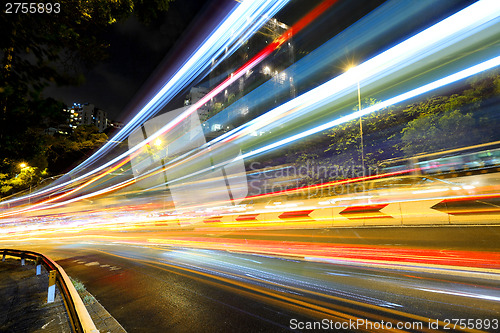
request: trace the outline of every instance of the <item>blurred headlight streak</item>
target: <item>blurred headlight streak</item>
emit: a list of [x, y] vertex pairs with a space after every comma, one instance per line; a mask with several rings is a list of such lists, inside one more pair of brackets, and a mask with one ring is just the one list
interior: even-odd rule
[[[439, 80], [433, 82], [403, 94], [402, 94], [370, 107], [316, 127], [279, 141], [247, 153], [241, 156], [242, 159], [254, 156], [279, 147], [308, 136], [325, 130], [343, 123], [353, 120], [384, 108], [401, 102], [454, 82], [458, 81], [473, 75], [500, 65], [500, 57], [497, 57], [472, 67]], [[311, 94], [308, 97], [316, 103], [316, 101]], [[297, 107], [295, 105], [290, 105], [287, 110]], [[304, 103], [307, 106], [314, 102]], [[309, 93], [315, 92], [314, 90]], [[320, 94], [322, 91], [318, 91]]]
[[[476, 43], [482, 40], [498, 40], [500, 33], [500, 3], [488, 0], [479, 2], [448, 18], [402, 43], [375, 57], [322, 85], [226, 134], [215, 141], [232, 141], [238, 138], [263, 129], [268, 131], [267, 125], [273, 123], [271, 128], [276, 127], [276, 121], [281, 120], [287, 122], [292, 119], [283, 117], [292, 113], [294, 119], [310, 112], [323, 113], [327, 110], [323, 107], [328, 103], [338, 103], [339, 99], [349, 96], [359, 80], [363, 87], [377, 82], [381, 85], [387, 85], [387, 77], [391, 81], [403, 81], [403, 78], [416, 71], [422, 71], [424, 67], [434, 66], [438, 60], [467, 50], [472, 46], [467, 43]], [[496, 66], [499, 64], [494, 59], [490, 61], [428, 84], [387, 100], [369, 109], [362, 110], [346, 116], [345, 121], [336, 120], [323, 126], [319, 131], [332, 127], [338, 124], [364, 115], [422, 94]], [[498, 54], [498, 44], [493, 44], [487, 54]], [[467, 62], [472, 65], [478, 63], [475, 55]], [[425, 58], [431, 58], [433, 61], [421, 61]], [[435, 77], [443, 72], [434, 73]]]
[[[234, 51], [234, 46], [255, 32], [266, 22], [268, 18], [274, 16], [289, 0], [259, 0], [257, 1], [246, 1], [239, 4], [218, 27], [217, 29], [209, 34], [206, 40], [191, 56], [167, 82], [151, 101], [146, 104], [128, 124], [107, 143], [88, 159], [70, 172], [67, 176], [75, 175], [98, 160], [129, 135], [133, 130], [160, 111], [171, 99], [183, 89], [202, 72], [210, 66], [212, 59], [222, 56], [226, 47], [230, 47]], [[125, 154], [101, 166], [96, 168], [89, 172], [74, 179], [22, 198], [18, 198], [3, 202], [3, 205], [28, 198], [42, 195], [71, 184], [103, 170], [123, 158]], [[224, 57], [230, 56], [229, 52]]]
[[[234, 82], [245, 73], [252, 68], [290, 38], [293, 34], [298, 32], [320, 15], [333, 4], [338, 0], [325, 0], [320, 5], [299, 21], [283, 35], [259, 53], [250, 61], [194, 105], [186, 110], [172, 121], [150, 137], [129, 151], [129, 154], [133, 154], [144, 146], [149, 144], [163, 134], [176, 126], [203, 105], [229, 85]], [[137, 127], [136, 120], [142, 119], [141, 123], [155, 114], [172, 98], [183, 88], [176, 89], [174, 94], [170, 93], [172, 87], [169, 84], [170, 80], [155, 97], [140, 111], [138, 115], [111, 140], [91, 157], [69, 173], [67, 176], [74, 174], [80, 169], [91, 163], [92, 157], [99, 158], [99, 154], [103, 154], [105, 150], [109, 151], [110, 147], [115, 146], [119, 139], [120, 135], [124, 136]], [[80, 177], [76, 178], [73, 182], [89, 176], [119, 161], [124, 154]], [[276, 11], [284, 5], [284, 1], [272, 6], [272, 10]], [[72, 182], [68, 182], [57, 186], [50, 187], [50, 191], [70, 184]], [[87, 185], [94, 182], [103, 176], [102, 175], [84, 184]], [[106, 171], [106, 175], [119, 167], [115, 166], [110, 170]], [[222, 34], [227, 37], [228, 31], [222, 30]], [[40, 191], [36, 195], [41, 195], [49, 191]], [[220, 53], [225, 47], [219, 47], [218, 52]], [[129, 160], [125, 160], [118, 165], [121, 166]], [[29, 198], [35, 196], [34, 194], [20, 199]], [[203, 53], [199, 54], [197, 52], [198, 56], [207, 56]], [[234, 30], [232, 30], [230, 36], [234, 36]], [[147, 112], [149, 112], [144, 119], [143, 114]], [[262, 25], [263, 23], [261, 18], [258, 23]], [[161, 107], [155, 107], [158, 102]], [[8, 202], [9, 203], [19, 199], [14, 199]], [[167, 96], [164, 96], [167, 92], [171, 94]], [[195, 75], [189, 79], [194, 80]], [[152, 108], [154, 112], [147, 111]], [[66, 194], [57, 198], [60, 198], [68, 195]], [[222, 26], [228, 22], [225, 20]], [[261, 13], [262, 8], [257, 12]], [[210, 64], [207, 60], [205, 64]], [[203, 43], [201, 50], [205, 45]], [[184, 68], [182, 66], [180, 73]], [[76, 190], [71, 191], [73, 194]], [[137, 153], [131, 156], [136, 156]], [[51, 201], [58, 199], [54, 198]]]
[[[290, 126], [292, 119], [303, 123], [303, 116], [312, 112], [319, 113], [325, 113], [326, 106], [330, 103], [335, 103], [341, 98], [350, 94], [349, 87], [354, 87], [358, 81], [370, 83], [378, 81], [391, 74], [391, 80], [395, 80], [394, 76], [405, 76], [409, 74], [403, 69], [422, 59], [441, 51], [445, 52], [444, 57], [456, 52], [460, 52], [460, 48], [466, 49], [470, 48], [470, 44], [466, 43], [465, 39], [474, 44], [480, 40], [487, 40], [500, 34], [500, 4], [494, 1], [480, 1], [417, 35], [364, 63], [320, 86], [228, 133], [216, 141], [227, 142], [240, 138], [246, 141], [235, 142], [243, 146], [250, 146], [247, 142], [251, 140], [251, 133], [261, 129], [268, 131], [285, 123]], [[241, 155], [242, 160], [271, 150], [308, 136], [412, 98], [494, 67], [499, 65], [500, 58], [496, 57], [440, 79], [386, 100], [368, 108], [355, 112]], [[428, 62], [421, 61], [418, 65], [418, 70]], [[476, 59], [477, 55], [468, 59], [468, 64]], [[196, 174], [201, 174], [209, 170], [203, 169]], [[187, 178], [177, 178], [176, 183]], [[497, 46], [493, 45], [493, 51], [498, 51]], [[212, 149], [223, 147], [215, 145]], [[493, 52], [489, 49], [486, 56]], [[213, 167], [222, 167], [217, 165]]]
[[[392, 48], [385, 52], [318, 87], [226, 134], [214, 141], [227, 142], [242, 138], [237, 143], [250, 150], [252, 138], [250, 134], [262, 129], [268, 132], [285, 123], [291, 127], [292, 120], [302, 122], [306, 113], [310, 118], [312, 113], [324, 115], [328, 104], [337, 102], [349, 94], [359, 80], [365, 85], [377, 83], [382, 86], [386, 84], [385, 78], [389, 76], [391, 81], [404, 81], [403, 78], [417, 71], [423, 71], [422, 67], [435, 66], [437, 56], [446, 58], [453, 54], [463, 52], [472, 46], [499, 36], [500, 31], [499, 4], [493, 1], [480, 1], [443, 21]], [[238, 158], [243, 159], [263, 153], [327, 129], [412, 98], [499, 65], [499, 58], [492, 59], [386, 100], [373, 106], [331, 121], [321, 125], [246, 153]], [[498, 50], [495, 44], [485, 52], [482, 57]], [[467, 63], [477, 62], [478, 55], [474, 54], [467, 59]], [[222, 149], [223, 145], [215, 145], [211, 142], [205, 146], [213, 145], [212, 149]], [[178, 178], [174, 182], [180, 182], [196, 174]], [[208, 169], [203, 169], [195, 174], [207, 173]], [[206, 152], [189, 157], [193, 160]], [[442, 74], [442, 66], [439, 73], [432, 72], [434, 76]], [[455, 69], [456, 63], [455, 66], [449, 66], [448, 71]], [[429, 57], [434, 61], [421, 61]], [[224, 165], [216, 165], [212, 167], [221, 167]]]
[[[214, 96], [220, 92], [226, 87], [237, 80], [242, 75], [261, 61], [292, 36], [293, 32], [298, 32], [337, 1], [335, 0], [325, 0], [317, 7], [297, 23], [283, 35], [259, 53], [245, 65], [218, 86], [202, 99], [178, 116], [154, 134], [128, 151], [132, 158], [138, 154], [140, 149], [156, 140], [161, 135], [178, 125]], [[106, 175], [122, 166], [128, 161], [128, 155], [126, 158], [123, 153], [122, 155], [84, 175], [76, 178], [72, 182], [78, 181], [83, 179], [110, 166], [117, 161], [120, 164], [114, 166], [103, 174], [88, 181], [83, 185], [67, 193], [48, 200], [51, 202], [67, 196], [105, 176]], [[71, 182], [67, 182], [66, 183], [54, 186], [47, 190], [38, 192], [36, 195], [41, 195], [53, 190], [70, 184]], [[154, 105], [161, 97], [159, 93], [139, 114], [136, 118], [144, 111], [149, 104]], [[100, 150], [93, 155], [97, 156], [107, 145], [112, 143], [111, 141], [118, 142], [117, 137], [114, 138]], [[34, 194], [20, 199], [15, 199], [4, 202], [9, 204], [15, 201], [35, 196]], [[84, 166], [90, 159], [72, 171], [73, 173]], [[161, 91], [167, 92], [168, 83]], [[162, 107], [169, 101], [167, 100], [163, 102]], [[283, 6], [281, 1], [279, 8]], [[125, 157], [120, 163], [121, 157]], [[24, 209], [18, 212], [26, 211]], [[33, 207], [30, 210], [37, 208]]]
[[[231, 131], [161, 166], [156, 167], [141, 176], [145, 178], [188, 166], [190, 171], [202, 157], [212, 154], [216, 154], [226, 149], [229, 142], [240, 147], [244, 152], [233, 160], [242, 160], [262, 154], [322, 131], [431, 91], [500, 65], [498, 42], [500, 35], [500, 2], [491, 0], [481, 0], [472, 5], [350, 70]], [[262, 17], [273, 16], [287, 1], [245, 1], [235, 9], [221, 25], [165, 85], [151, 101], [111, 141], [121, 141], [136, 128], [159, 111], [177, 94], [210, 65], [212, 59], [220, 57], [226, 47], [233, 49], [241, 38], [245, 38], [264, 23]], [[83, 182], [73, 189], [31, 206], [15, 211], [0, 213], [0, 217], [46, 208], [49, 203], [66, 198], [103, 178], [129, 161], [129, 155], [133, 158], [144, 148], [178, 125], [201, 106], [236, 80], [292, 36], [290, 31], [262, 51], [198, 102], [191, 106], [167, 124], [123, 154], [89, 172], [69, 181], [35, 193], [31, 197], [39, 196], [67, 187], [73, 183]], [[358, 82], [365, 91], [375, 92], [380, 91], [381, 102], [352, 114], [350, 103]], [[306, 73], [311, 66], [313, 72], [323, 69], [328, 63], [315, 66], [311, 60], [326, 54], [335, 54], [337, 45], [333, 42], [324, 45], [319, 53], [313, 53], [297, 65], [301, 73]], [[57, 203], [57, 206], [117, 190], [131, 184], [134, 180], [126, 180], [99, 190]], [[224, 168], [226, 161], [206, 167], [202, 166], [186, 175], [167, 182], [170, 187], [192, 179], [196, 176], [205, 174], [214, 168]], [[317, 9], [298, 22], [293, 33], [297, 32], [336, 1], [325, 1]], [[76, 175], [96, 161], [115, 144], [109, 142], [94, 155], [69, 174]], [[253, 132], [267, 133], [262, 137], [252, 137]], [[27, 197], [3, 202], [4, 206]], [[89, 180], [84, 180], [99, 172], [103, 173]], [[246, 17], [259, 18], [254, 22]]]
[[[234, 50], [237, 45], [254, 33], [267, 21], [268, 17], [273, 17], [289, 0], [257, 0], [255, 1], [245, 1], [240, 3], [215, 30], [208, 35], [206, 41], [200, 45], [161, 89], [136, 115], [133, 119], [118, 132], [111, 140], [120, 142], [126, 139], [129, 134], [142, 123], [156, 114], [174, 97], [191, 82], [195, 79], [204, 71], [211, 66], [212, 60], [221, 56], [228, 57], [230, 53], [224, 54], [226, 47]], [[116, 145], [113, 141], [108, 143], [71, 172], [75, 173], [91, 164]]]

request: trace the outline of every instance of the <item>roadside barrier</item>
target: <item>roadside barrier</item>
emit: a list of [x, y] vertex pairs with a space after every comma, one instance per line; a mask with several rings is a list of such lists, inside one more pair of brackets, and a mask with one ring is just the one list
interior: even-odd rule
[[40, 253], [28, 251], [9, 249], [0, 249], [2, 256], [2, 261], [5, 261], [6, 256], [21, 258], [22, 265], [25, 265], [25, 259], [29, 259], [34, 261], [36, 265], [36, 275], [41, 275], [41, 264], [45, 267], [49, 273], [48, 298], [48, 302], [53, 301], [55, 296], [55, 285], [57, 284], [62, 295], [74, 332], [79, 333], [99, 333], [79, 295], [68, 276], [65, 272], [62, 267], [49, 258]]

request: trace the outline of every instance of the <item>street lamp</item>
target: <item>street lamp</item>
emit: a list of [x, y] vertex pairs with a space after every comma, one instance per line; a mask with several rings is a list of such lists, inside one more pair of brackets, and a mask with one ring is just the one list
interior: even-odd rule
[[[165, 158], [160, 157], [160, 161], [162, 166], [162, 170], [164, 178], [165, 184], [167, 183], [167, 178], [165, 168]], [[161, 149], [163, 144], [163, 141], [159, 138], [158, 138], [154, 141], [154, 145], [158, 148], [156, 149]], [[168, 157], [168, 144], [165, 145], [166, 152], [165, 156]]]
[[[365, 176], [365, 171], [364, 154], [364, 150], [363, 135], [362, 118], [360, 114], [359, 120], [360, 130], [360, 134], [361, 154], [361, 162], [363, 177]], [[361, 111], [361, 106], [360, 89], [360, 85], [359, 78], [358, 76], [357, 83], [358, 104], [358, 111]], [[348, 66], [347, 71], [349, 71], [356, 67], [353, 65], [349, 67]]]
[[[19, 164], [19, 166], [21, 170], [21, 171], [26, 168], [28, 167], [27, 163], [23, 162]], [[32, 184], [31, 185], [31, 180], [30, 178], [29, 194], [31, 194]], [[31, 196], [29, 196], [29, 204], [31, 204]]]

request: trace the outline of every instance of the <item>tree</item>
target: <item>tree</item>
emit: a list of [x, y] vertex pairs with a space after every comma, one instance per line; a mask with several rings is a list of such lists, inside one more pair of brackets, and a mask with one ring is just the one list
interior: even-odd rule
[[402, 111], [407, 117], [411, 119], [401, 131], [402, 151], [407, 158], [422, 153], [429, 153], [494, 141], [499, 139], [496, 120], [491, 115], [489, 104], [495, 105], [495, 100], [500, 93], [500, 76], [496, 71], [474, 77], [468, 81], [468, 86], [461, 92], [446, 96], [434, 96], [423, 101], [409, 106]]
[[84, 125], [77, 127], [71, 136], [46, 136], [46, 154], [48, 162], [48, 167], [52, 174], [58, 174], [66, 172], [68, 168], [77, 162], [87, 157], [106, 142], [108, 136], [103, 133], [99, 133], [98, 128], [92, 125]]
[[48, 117], [56, 122], [59, 115], [51, 113], [56, 101], [45, 100], [41, 95], [43, 88], [51, 82], [60, 85], [77, 84], [83, 80], [81, 68], [92, 66], [105, 58], [108, 45], [103, 37], [108, 26], [133, 14], [146, 23], [155, 18], [158, 13], [167, 10], [170, 0], [155, 0], [148, 2], [136, 0], [103, 1], [99, 0], [59, 0], [60, 12], [25, 14], [7, 14], [4, 9], [0, 15], [0, 53], [1, 57], [0, 80], [0, 154], [6, 162], [18, 160], [21, 156], [25, 159], [31, 159], [44, 152], [42, 148], [36, 146], [29, 148], [20, 146], [41, 142], [36, 128]]
[[410, 157], [422, 153], [426, 153], [467, 146], [478, 140], [472, 135], [463, 135], [463, 133], [470, 133], [476, 126], [476, 122], [470, 113], [462, 114], [459, 110], [455, 109], [424, 116], [411, 121], [402, 131], [403, 151], [406, 157]]
[[[393, 133], [394, 127], [399, 125], [401, 120], [396, 117], [395, 112], [392, 108], [386, 108], [362, 117], [363, 135], [364, 165], [365, 169], [376, 168], [380, 160], [388, 158], [394, 154], [395, 140]], [[357, 166], [360, 171], [362, 167], [361, 158], [361, 139], [360, 122], [359, 118], [335, 127], [328, 131], [327, 134], [330, 139], [329, 147], [324, 151], [328, 153], [333, 162], [345, 168]], [[368, 98], [362, 101], [363, 107], [368, 107], [376, 104], [379, 102], [372, 98]]]
[[0, 196], [6, 196], [19, 191], [28, 189], [37, 185], [43, 177], [47, 175], [46, 170], [40, 171], [40, 168], [27, 166], [22, 168], [19, 173], [14, 176], [10, 178], [8, 174], [0, 174]]

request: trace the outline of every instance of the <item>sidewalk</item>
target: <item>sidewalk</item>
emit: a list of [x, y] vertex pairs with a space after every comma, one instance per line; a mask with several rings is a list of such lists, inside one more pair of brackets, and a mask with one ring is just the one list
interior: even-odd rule
[[0, 331], [5, 332], [48, 332], [52, 333], [65, 332], [71, 332], [70, 320], [67, 314], [61, 295], [57, 287], [54, 303], [46, 304], [49, 275], [46, 270], [42, 267], [42, 274], [38, 276], [35, 275], [35, 267], [32, 263], [27, 261], [27, 266], [21, 266], [19, 259], [7, 258], [5, 262], [0, 262], [0, 306]]
[[[30, 261], [26, 260], [26, 266], [21, 266], [20, 259], [6, 258], [5, 262], [0, 261], [0, 332], [40, 332], [59, 333], [72, 331], [70, 321], [61, 295], [57, 287], [54, 303], [47, 304], [48, 273], [42, 266], [42, 275], [35, 276], [35, 265]], [[86, 307], [99, 332], [119, 333], [126, 332], [121, 326], [89, 293], [85, 291], [87, 302]]]

